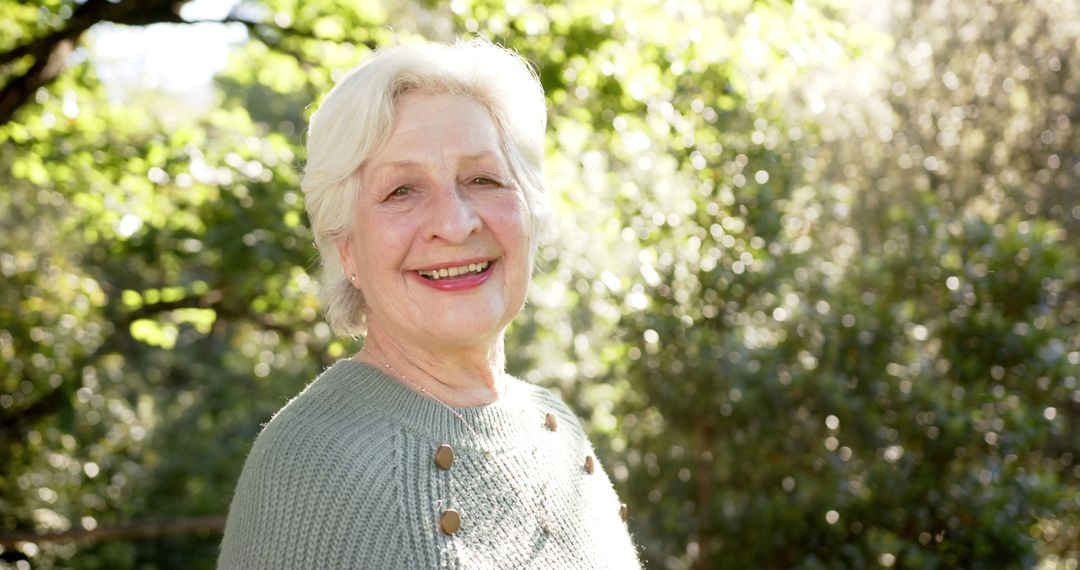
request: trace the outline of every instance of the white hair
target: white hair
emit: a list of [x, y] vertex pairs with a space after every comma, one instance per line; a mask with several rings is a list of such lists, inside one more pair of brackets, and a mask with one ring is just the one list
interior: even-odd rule
[[336, 241], [350, 234], [355, 200], [360, 187], [359, 170], [366, 160], [382, 146], [392, 129], [396, 102], [402, 95], [415, 91], [469, 95], [487, 108], [499, 133], [502, 151], [529, 208], [533, 229], [532, 254], [536, 247], [538, 233], [546, 228], [548, 216], [542, 170], [547, 116], [542, 88], [532, 67], [517, 54], [480, 38], [451, 45], [430, 43], [380, 48], [371, 59], [349, 72], [334, 87], [311, 118], [307, 136], [307, 161], [301, 185], [321, 261], [321, 301], [329, 326], [339, 335], [360, 335], [366, 332], [364, 301], [359, 290], [352, 286], [341, 265]]

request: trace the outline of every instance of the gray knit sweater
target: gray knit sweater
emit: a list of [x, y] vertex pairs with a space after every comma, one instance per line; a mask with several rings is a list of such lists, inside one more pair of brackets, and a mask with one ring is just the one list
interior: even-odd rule
[[[459, 409], [481, 441], [450, 411], [363, 362], [343, 359], [330, 368], [280, 411], [261, 432], [245, 464], [231, 505], [218, 568], [410, 568], [541, 568], [550, 569], [639, 568], [636, 552], [620, 513], [620, 503], [605, 472], [593, 457], [593, 450], [578, 421], [562, 401], [547, 390], [513, 379], [498, 402], [482, 407]], [[455, 454], [449, 470], [438, 467], [433, 459], [440, 444], [450, 444]], [[460, 530], [446, 534], [439, 521], [447, 508], [460, 512]]]

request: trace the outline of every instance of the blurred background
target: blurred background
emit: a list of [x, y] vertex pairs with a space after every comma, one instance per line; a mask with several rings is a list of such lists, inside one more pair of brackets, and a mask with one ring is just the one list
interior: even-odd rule
[[550, 108], [547, 177], [559, 228], [545, 246], [528, 307], [509, 332], [511, 372], [561, 392], [584, 419], [631, 516], [629, 524], [649, 568], [1078, 568], [1080, 543], [1080, 4], [1073, 0], [792, 0], [625, 1], [425, 0], [112, 0], [0, 0], [0, 537], [0, 566], [7, 568], [212, 568], [236, 477], [259, 426], [324, 368], [358, 349], [356, 340], [333, 338], [318, 311], [315, 251], [298, 189], [307, 116], [336, 79], [382, 45], [482, 35], [518, 51], [538, 68]]

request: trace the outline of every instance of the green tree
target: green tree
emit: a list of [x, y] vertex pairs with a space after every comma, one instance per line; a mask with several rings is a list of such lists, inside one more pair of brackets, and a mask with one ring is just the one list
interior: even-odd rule
[[4, 0], [0, 36], [0, 212], [6, 238], [0, 256], [0, 537], [78, 531], [83, 540], [18, 540], [2, 545], [0, 560], [46, 567], [212, 567], [233, 483], [259, 425], [323, 367], [356, 348], [320, 323], [313, 279], [314, 257], [298, 187], [308, 106], [376, 46], [424, 37], [443, 41], [477, 32], [519, 51], [536, 65], [551, 107], [547, 174], [559, 231], [545, 245], [530, 305], [511, 330], [512, 371], [560, 389], [587, 421], [604, 463], [632, 512], [630, 524], [649, 567], [982, 567], [1075, 564], [1080, 551], [1076, 420], [1080, 398], [1080, 252], [1077, 248], [1080, 96], [1080, 12], [1066, 0], [900, 3], [872, 30], [855, 8], [832, 2], [580, 3], [454, 2], [447, 11], [428, 3], [244, 2], [225, 19], [250, 34], [216, 82], [217, 104], [194, 112], [161, 113], [184, 104], [156, 91], [109, 98], [90, 60], [71, 55], [93, 24], [183, 23], [183, 2], [50, 1], [37, 6]]

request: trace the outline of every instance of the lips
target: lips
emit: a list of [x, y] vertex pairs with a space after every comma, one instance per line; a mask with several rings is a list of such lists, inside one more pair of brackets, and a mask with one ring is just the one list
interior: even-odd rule
[[429, 270], [418, 270], [417, 273], [427, 280], [436, 281], [443, 279], [472, 276], [483, 273], [489, 269], [491, 262], [487, 261], [483, 261], [478, 263], [469, 263], [460, 265]]

